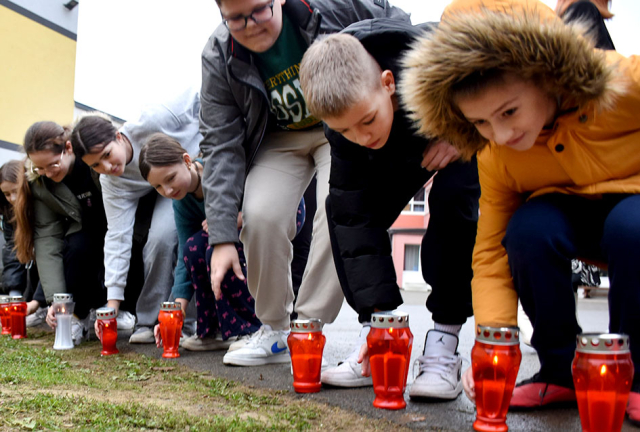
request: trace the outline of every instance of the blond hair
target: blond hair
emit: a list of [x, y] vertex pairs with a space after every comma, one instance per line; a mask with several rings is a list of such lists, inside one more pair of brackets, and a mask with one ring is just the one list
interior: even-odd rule
[[[599, 11], [603, 19], [609, 19], [613, 17], [613, 15], [609, 9], [612, 0], [590, 0], [590, 2], [594, 4]], [[573, 4], [581, 0], [558, 0], [556, 5], [555, 12], [561, 17], [568, 7]]]
[[367, 51], [356, 37], [346, 34], [334, 34], [315, 42], [311, 46], [305, 53], [300, 66], [300, 80], [307, 107], [312, 114], [318, 118], [335, 117], [341, 115], [352, 106], [361, 101], [364, 97], [381, 84], [380, 77], [381, 69], [377, 62]]

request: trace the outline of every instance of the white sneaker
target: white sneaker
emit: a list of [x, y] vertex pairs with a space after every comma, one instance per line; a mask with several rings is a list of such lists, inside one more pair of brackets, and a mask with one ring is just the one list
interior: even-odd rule
[[71, 319], [71, 332], [72, 338], [74, 345], [78, 345], [87, 340], [89, 335], [89, 321], [90, 317], [89, 315], [84, 319], [80, 321], [74, 314]]
[[231, 340], [224, 341], [218, 333], [216, 336], [210, 337], [200, 338], [196, 335], [186, 338], [182, 343], [182, 347], [187, 350], [194, 351], [203, 351], [226, 350], [231, 345], [233, 341]]
[[243, 347], [226, 353], [223, 359], [223, 363], [228, 365], [247, 366], [256, 366], [277, 363], [286, 363], [290, 362], [290, 356], [286, 340], [289, 332], [285, 330], [272, 330], [269, 325], [263, 325], [258, 331], [254, 333]]
[[141, 344], [148, 344], [155, 343], [155, 339], [152, 328], [141, 326], [130, 336], [129, 343], [134, 344], [134, 343]]
[[44, 308], [40, 307], [32, 314], [26, 317], [26, 327], [34, 327], [39, 325], [45, 322], [49, 308], [48, 306]]
[[457, 398], [462, 390], [461, 375], [462, 359], [457, 352], [458, 336], [435, 330], [430, 330], [427, 334], [424, 354], [415, 361], [414, 365], [419, 365], [419, 372], [412, 385], [409, 394], [411, 398], [429, 398], [451, 400]]
[[321, 380], [323, 384], [340, 387], [350, 388], [372, 386], [373, 384], [371, 377], [362, 376], [361, 364], [357, 363], [357, 359], [362, 346], [366, 341], [366, 337], [370, 330], [370, 326], [363, 326], [357, 343], [353, 351], [344, 361], [339, 363], [336, 367], [326, 369], [322, 371]]
[[116, 320], [117, 320], [117, 330], [131, 330], [135, 327], [136, 321], [136, 317], [128, 311], [119, 310]]
[[235, 341], [234, 341], [229, 345], [228, 350], [229, 352], [237, 350], [245, 346], [251, 338], [252, 334], [245, 334], [247, 335], [242, 335], [237, 337]]

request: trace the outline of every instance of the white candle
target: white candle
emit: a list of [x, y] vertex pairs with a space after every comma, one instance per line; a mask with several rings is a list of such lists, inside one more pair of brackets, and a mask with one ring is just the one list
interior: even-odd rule
[[56, 316], [57, 323], [55, 339], [53, 349], [58, 350], [63, 350], [72, 349], [74, 346], [71, 333], [71, 315], [59, 313]]

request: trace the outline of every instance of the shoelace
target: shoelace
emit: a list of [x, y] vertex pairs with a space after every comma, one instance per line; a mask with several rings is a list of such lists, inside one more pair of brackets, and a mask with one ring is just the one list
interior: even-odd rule
[[458, 359], [455, 355], [424, 355], [417, 358], [414, 363], [414, 378], [424, 373], [434, 373], [438, 374], [443, 373], [448, 373], [452, 371], [457, 363]]

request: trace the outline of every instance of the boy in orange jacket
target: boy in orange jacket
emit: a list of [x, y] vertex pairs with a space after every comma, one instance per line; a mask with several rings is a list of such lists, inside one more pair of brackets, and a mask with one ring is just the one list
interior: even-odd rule
[[[609, 298], [610, 331], [630, 335], [635, 374], [627, 413], [633, 422], [640, 422], [640, 273], [637, 269], [640, 256], [640, 128], [640, 59], [594, 49], [591, 41], [580, 35], [580, 30], [565, 25], [542, 3], [530, 0], [455, 0], [448, 8], [438, 29], [428, 38], [422, 38], [404, 60], [406, 75], [400, 93], [424, 135], [446, 138], [467, 158], [477, 153], [481, 188], [479, 229], [473, 259], [473, 305], [477, 323], [516, 324], [518, 296], [534, 327], [532, 342], [541, 360], [540, 372], [514, 389], [511, 407], [531, 408], [575, 400], [571, 371], [577, 336], [581, 331], [574, 313], [575, 303], [571, 286], [571, 259], [578, 257], [608, 262], [611, 283]], [[468, 396], [474, 397], [472, 378], [468, 370], [463, 380]]]

